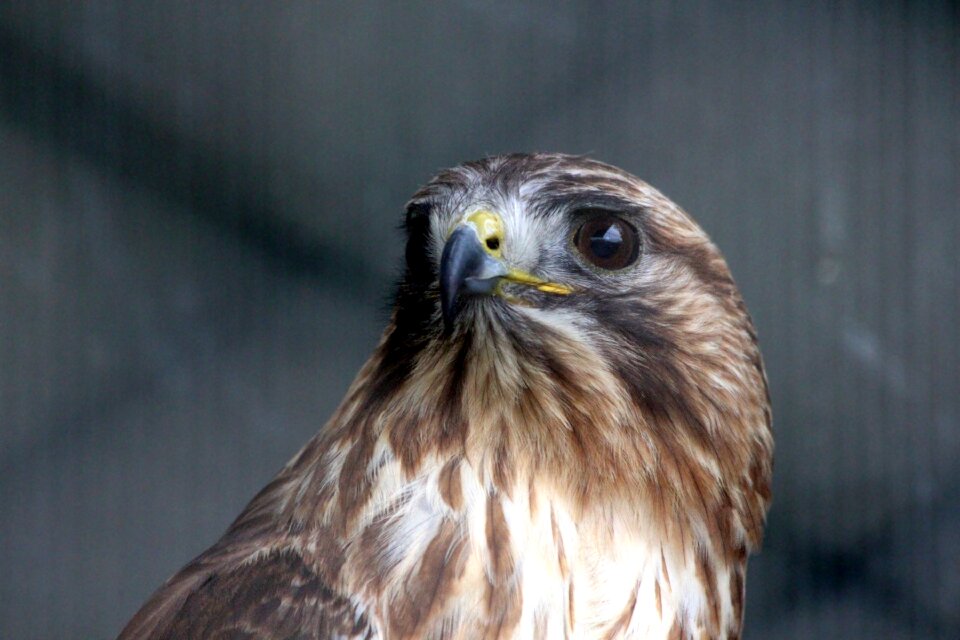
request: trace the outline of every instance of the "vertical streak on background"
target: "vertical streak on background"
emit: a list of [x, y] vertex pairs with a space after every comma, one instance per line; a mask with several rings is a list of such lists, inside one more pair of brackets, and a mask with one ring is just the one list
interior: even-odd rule
[[[904, 328], [913, 289], [910, 277], [912, 257], [909, 229], [910, 219], [903, 213], [910, 210], [915, 188], [906, 161], [912, 148], [910, 113], [911, 97], [907, 89], [910, 72], [907, 57], [908, 6], [906, 2], [896, 2], [890, 10], [891, 14], [885, 23], [887, 27], [883, 86], [885, 90], [900, 99], [884, 101], [894, 105], [894, 110], [885, 119], [884, 172], [885, 218], [893, 224], [882, 224], [883, 238], [882, 250], [887, 259], [880, 263], [882, 285], [888, 294], [881, 296], [880, 345], [888, 361], [883, 363], [882, 379], [885, 383], [882, 399], [887, 426], [900, 424], [905, 427], [898, 435], [884, 439], [888, 444], [898, 440], [901, 447], [910, 450], [915, 440], [912, 421], [923, 418], [923, 410], [916, 410], [912, 416], [905, 408], [912, 388], [918, 380], [905, 380], [900, 387], [890, 383], [890, 374], [898, 361], [902, 367], [911, 365]], [[903, 485], [895, 491], [899, 494], [910, 494], [916, 480], [908, 456], [886, 456], [882, 459], [891, 460], [899, 468], [893, 472], [904, 479]], [[917, 600], [912, 593], [900, 601], [897, 607], [914, 630], [918, 621]], [[916, 522], [918, 513], [908, 500], [903, 500], [911, 512], [911, 520]], [[922, 527], [916, 527], [915, 532], [919, 544], [925, 544]]]
[[[810, 277], [805, 303], [811, 306], [813, 312], [806, 322], [806, 329], [790, 336], [799, 345], [814, 345], [822, 341], [823, 335], [817, 329], [817, 319], [822, 310], [822, 304], [815, 280], [808, 273], [819, 260], [818, 242], [816, 230], [822, 211], [831, 206], [828, 189], [832, 186], [831, 168], [823, 157], [834, 140], [830, 128], [836, 115], [829, 107], [834, 80], [831, 74], [836, 63], [833, 59], [832, 45], [836, 6], [829, 2], [813, 28], [815, 33], [813, 90], [814, 126], [811, 134], [814, 139], [811, 184], [813, 199], [807, 227], [815, 230], [802, 236], [806, 254], [794, 275], [804, 281]], [[810, 391], [818, 420], [828, 420], [825, 408], [831, 404], [820, 381], [817, 364], [809, 358], [818, 354], [816, 349], [801, 348], [804, 379], [815, 381]], [[830, 522], [831, 514], [837, 513], [836, 503], [843, 487], [835, 494], [823, 495], [819, 487], [807, 498], [813, 503], [806, 505], [814, 515], [814, 522]], [[812, 462], [816, 448], [824, 448], [824, 483], [828, 485], [834, 483], [830, 478], [836, 468], [837, 447], [831, 443], [826, 446], [822, 443], [813, 443], [813, 448], [802, 457]], [[828, 598], [824, 585], [818, 582], [813, 584], [808, 596], [815, 601]], [[808, 632], [811, 637], [823, 637], [827, 632], [825, 620], [814, 620], [815, 628]], [[814, 556], [812, 570], [818, 574], [829, 571], [822, 557]], [[820, 437], [830, 437], [830, 432], [820, 432]], [[811, 430], [811, 435], [817, 435], [818, 431]]]

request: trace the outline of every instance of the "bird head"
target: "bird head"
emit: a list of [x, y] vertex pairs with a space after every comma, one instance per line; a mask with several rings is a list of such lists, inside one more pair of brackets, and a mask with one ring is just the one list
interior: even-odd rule
[[456, 451], [487, 463], [496, 482], [509, 484], [521, 470], [563, 478], [575, 495], [586, 496], [620, 490], [634, 496], [644, 492], [666, 504], [696, 500], [705, 486], [712, 505], [735, 503], [757, 540], [765, 511], [772, 455], [769, 398], [753, 325], [721, 254], [698, 225], [672, 201], [626, 171], [587, 158], [552, 154], [517, 155], [466, 163], [440, 173], [412, 197], [406, 209], [406, 268], [398, 289], [393, 321], [364, 380], [368, 398], [393, 398], [375, 403], [389, 417], [391, 444], [410, 468], [435, 452]]
[[664, 365], [680, 356], [744, 356], [759, 361], [750, 320], [721, 254], [691, 217], [652, 187], [620, 169], [589, 159], [560, 154], [501, 156], [465, 164], [439, 174], [408, 203], [405, 226], [407, 232], [406, 269], [398, 297], [397, 315], [416, 345], [432, 342], [454, 344], [467, 333], [482, 339], [474, 347], [494, 346], [483, 332], [540, 335], [544, 343], [558, 333], [626, 365], [635, 362]]

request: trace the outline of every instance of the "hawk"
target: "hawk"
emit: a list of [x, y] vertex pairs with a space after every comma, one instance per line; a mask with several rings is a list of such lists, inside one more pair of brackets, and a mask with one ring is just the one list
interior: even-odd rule
[[390, 324], [329, 422], [249, 504], [220, 540], [160, 587], [120, 634], [121, 639], [202, 638], [450, 638], [734, 638], [741, 633], [747, 556], [760, 544], [769, 500], [773, 445], [767, 383], [752, 322], [721, 254], [692, 219], [658, 191], [624, 171], [592, 159], [556, 154], [520, 154], [487, 158], [443, 171], [413, 196], [405, 211], [406, 259]]

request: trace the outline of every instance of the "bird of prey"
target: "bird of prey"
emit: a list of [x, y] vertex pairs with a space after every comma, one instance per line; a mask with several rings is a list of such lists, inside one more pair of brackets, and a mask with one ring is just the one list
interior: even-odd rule
[[304, 638], [426, 639], [519, 638], [735, 638], [741, 634], [747, 555], [760, 544], [770, 493], [773, 442], [767, 384], [752, 322], [720, 252], [691, 218], [655, 189], [618, 168], [588, 158], [553, 154], [488, 157], [443, 171], [413, 196], [405, 209], [406, 254], [390, 324], [329, 422], [249, 504], [220, 540], [161, 586], [124, 629], [119, 638]]

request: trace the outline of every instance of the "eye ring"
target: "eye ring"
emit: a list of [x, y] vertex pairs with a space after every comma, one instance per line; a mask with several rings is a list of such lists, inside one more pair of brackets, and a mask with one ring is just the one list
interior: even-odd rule
[[641, 244], [638, 231], [632, 224], [609, 212], [596, 212], [578, 226], [573, 237], [573, 245], [584, 259], [594, 266], [607, 271], [616, 271], [624, 269], [637, 261]]

